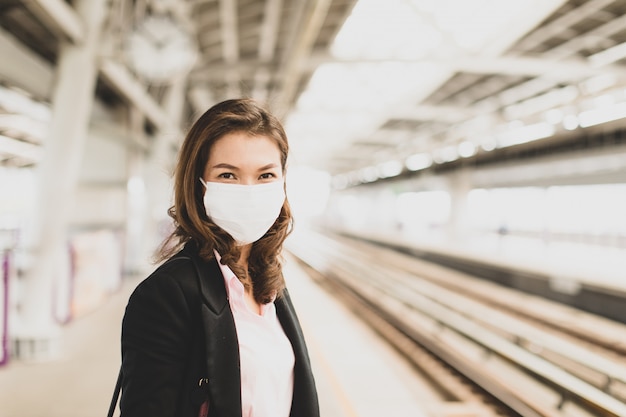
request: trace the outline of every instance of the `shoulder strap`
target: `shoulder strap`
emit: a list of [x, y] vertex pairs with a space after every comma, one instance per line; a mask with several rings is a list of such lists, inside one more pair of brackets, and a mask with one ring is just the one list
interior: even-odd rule
[[118, 376], [113, 395], [111, 401], [107, 416], [108, 417], [113, 417], [114, 412], [118, 401], [121, 389], [122, 381], [122, 369], [120, 365], [120, 369], [118, 375]]

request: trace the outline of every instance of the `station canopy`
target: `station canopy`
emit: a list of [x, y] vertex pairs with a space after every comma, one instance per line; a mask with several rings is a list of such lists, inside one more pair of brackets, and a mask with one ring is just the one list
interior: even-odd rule
[[[625, 59], [626, 55], [626, 0], [175, 0], [112, 0], [105, 26], [98, 94], [112, 106], [129, 99], [120, 95], [112, 67], [125, 69], [158, 104], [170, 86], [172, 78], [149, 70], [166, 66], [136, 66], [126, 47], [138, 30], [145, 29], [147, 19], [160, 18], [173, 21], [189, 34], [196, 52], [187, 73], [187, 118], [221, 99], [246, 95], [266, 101], [284, 121], [292, 145], [292, 163], [330, 173], [340, 187], [392, 177], [401, 173], [478, 159], [510, 149], [544, 148], [567, 141], [582, 129], [619, 128], [626, 113]], [[55, 65], [62, 42], [79, 42], [84, 33], [72, 29], [72, 1], [7, 1], [0, 5], [0, 27], [22, 42], [46, 62]], [[37, 132], [25, 132], [28, 144], [36, 144]], [[4, 110], [0, 123], [17, 123], [4, 116], [12, 111]], [[50, 98], [35, 94], [40, 105]], [[177, 62], [184, 64], [186, 57], [179, 53]], [[16, 136], [4, 128], [3, 137]]]

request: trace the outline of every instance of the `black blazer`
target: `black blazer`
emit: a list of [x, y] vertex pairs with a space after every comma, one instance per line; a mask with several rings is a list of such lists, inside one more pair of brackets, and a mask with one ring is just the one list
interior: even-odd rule
[[[123, 379], [120, 406], [122, 417], [197, 417], [199, 405], [207, 395], [198, 388], [200, 379], [208, 379], [209, 417], [242, 417], [238, 342], [233, 316], [227, 299], [223, 276], [216, 260], [207, 262], [199, 258], [194, 245], [188, 244], [181, 252], [162, 265], [137, 286], [130, 298], [124, 315], [121, 338]], [[319, 417], [319, 409], [316, 389], [304, 337], [289, 295], [287, 291], [275, 303], [278, 317], [295, 353], [294, 390], [290, 417]]]

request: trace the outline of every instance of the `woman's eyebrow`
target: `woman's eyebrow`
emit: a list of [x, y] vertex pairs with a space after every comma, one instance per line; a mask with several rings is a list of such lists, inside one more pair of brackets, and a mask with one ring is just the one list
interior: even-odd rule
[[275, 163], [271, 163], [259, 168], [259, 172], [260, 171], [271, 169], [274, 169], [279, 167], [279, 164]]
[[237, 170], [238, 169], [236, 166], [226, 163], [220, 163], [212, 166], [213, 169], [220, 168], [233, 170]]

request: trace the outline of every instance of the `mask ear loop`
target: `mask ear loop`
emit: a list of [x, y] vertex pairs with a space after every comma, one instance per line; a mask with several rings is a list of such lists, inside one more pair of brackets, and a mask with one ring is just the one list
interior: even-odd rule
[[199, 179], [201, 183], [205, 186], [205, 188], [207, 187], [207, 183], [200, 177]]

